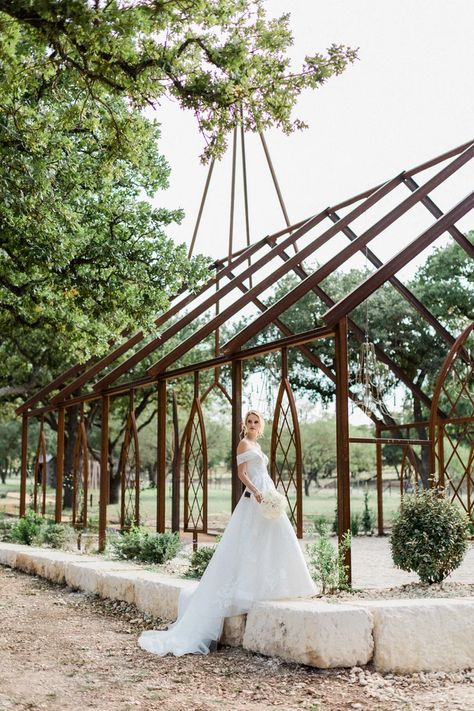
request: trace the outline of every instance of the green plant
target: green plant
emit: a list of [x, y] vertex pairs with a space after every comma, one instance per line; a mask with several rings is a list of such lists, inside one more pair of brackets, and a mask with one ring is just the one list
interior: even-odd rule
[[70, 525], [62, 523], [55, 523], [49, 519], [41, 528], [36, 539], [40, 544], [44, 544], [52, 548], [58, 549], [63, 548], [72, 543], [76, 538], [76, 534], [74, 530]]
[[361, 519], [362, 530], [363, 530], [365, 534], [369, 535], [373, 534], [374, 530], [375, 522], [375, 515], [373, 511], [369, 508], [369, 496], [368, 491], [365, 491], [364, 496], [364, 507]]
[[149, 563], [158, 564], [162, 563], [174, 557], [180, 548], [180, 540], [178, 532], [153, 533], [142, 527], [133, 527], [129, 530], [115, 537], [111, 540], [112, 551], [117, 558], [131, 560], [136, 560]]
[[175, 557], [181, 545], [178, 532], [165, 532], [163, 533], [149, 533], [143, 536], [140, 554], [140, 560], [156, 564], [160, 564]]
[[128, 560], [139, 559], [142, 545], [143, 536], [148, 533], [146, 530], [139, 527], [132, 527], [131, 529], [113, 537], [110, 542], [111, 544], [112, 551], [115, 557]]
[[331, 594], [349, 588], [347, 567], [344, 562], [345, 553], [351, 547], [351, 532], [347, 531], [342, 540], [336, 548], [332, 543], [327, 522], [321, 521], [315, 522], [314, 532], [316, 537], [316, 542], [306, 544], [306, 549], [309, 555], [309, 568], [314, 581], [320, 586], [322, 594]]
[[16, 542], [28, 545], [31, 545], [34, 539], [36, 539], [44, 522], [43, 518], [30, 509], [29, 509], [24, 516], [15, 521], [11, 528], [11, 539]]
[[7, 541], [11, 539], [11, 529], [15, 522], [13, 519], [7, 518], [3, 512], [0, 515], [0, 540]]
[[353, 536], [355, 536], [359, 535], [361, 523], [361, 517], [359, 513], [352, 513], [351, 516], [351, 532]]
[[205, 571], [215, 551], [215, 547], [206, 546], [202, 546], [192, 553], [189, 567], [184, 577], [193, 578], [201, 578]]
[[328, 521], [325, 515], [314, 515], [313, 520], [314, 530], [319, 531], [320, 526], [324, 525], [328, 526]]
[[335, 508], [334, 512], [334, 516], [332, 524], [332, 532], [336, 534], [338, 533], [338, 509], [337, 502]]
[[405, 497], [399, 512], [393, 523], [390, 543], [394, 565], [402, 570], [416, 572], [423, 583], [440, 583], [461, 564], [467, 548], [468, 522], [456, 505], [448, 500], [434, 488]]

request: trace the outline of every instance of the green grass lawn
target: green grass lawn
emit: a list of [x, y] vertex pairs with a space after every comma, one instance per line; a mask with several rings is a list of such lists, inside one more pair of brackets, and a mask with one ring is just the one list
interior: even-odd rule
[[[309, 524], [313, 516], [324, 516], [332, 526], [336, 504], [336, 488], [317, 489], [312, 487], [309, 496], [303, 496], [303, 510], [305, 525]], [[208, 489], [208, 509], [209, 529], [222, 531], [230, 514], [231, 490], [229, 485], [218, 487], [210, 485]], [[0, 484], [0, 512], [18, 515], [20, 477], [7, 479], [6, 484]], [[140, 494], [140, 516], [143, 524], [154, 527], [156, 519], [156, 489], [144, 488]], [[385, 490], [383, 499], [384, 505], [384, 524], [388, 526], [393, 515], [398, 509], [400, 500], [397, 486], [392, 486], [391, 493]], [[355, 485], [351, 490], [351, 512], [362, 514], [364, 501], [363, 502], [364, 488]], [[92, 506], [88, 501], [88, 517], [97, 524], [99, 494], [98, 490], [91, 490]], [[110, 504], [108, 508], [108, 520], [112, 526], [119, 522], [120, 504]], [[47, 487], [47, 514], [54, 515], [55, 489]], [[167, 525], [170, 525], [171, 507], [171, 487], [167, 485], [166, 510]], [[372, 489], [369, 493], [369, 506], [376, 516], [377, 510], [376, 492]], [[27, 502], [31, 501], [32, 486], [30, 478], [27, 484]], [[69, 511], [65, 511], [63, 517], [67, 520]], [[38, 494], [40, 504], [42, 493], [39, 489]], [[181, 518], [183, 510], [183, 501], [181, 497]]]

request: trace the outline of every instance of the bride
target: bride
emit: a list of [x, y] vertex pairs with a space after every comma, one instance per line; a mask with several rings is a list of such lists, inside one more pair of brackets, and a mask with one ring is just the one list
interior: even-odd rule
[[195, 591], [181, 590], [178, 603], [178, 618], [164, 631], [144, 631], [137, 642], [145, 650], [160, 655], [171, 653], [177, 656], [190, 653], [208, 654], [212, 645], [220, 638], [225, 618], [248, 612], [257, 601], [310, 596], [317, 592], [292, 526], [286, 513], [270, 520], [263, 515], [261, 504], [267, 492], [276, 488], [267, 470], [268, 459], [256, 441], [263, 434], [264, 420], [259, 412], [251, 409], [245, 416], [240, 442], [237, 448], [238, 476], [246, 488], [236, 507], [209, 563]]

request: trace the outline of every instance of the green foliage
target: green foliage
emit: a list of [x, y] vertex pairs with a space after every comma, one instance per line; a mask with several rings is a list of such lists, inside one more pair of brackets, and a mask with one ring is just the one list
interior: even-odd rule
[[361, 519], [361, 523], [362, 529], [366, 535], [370, 535], [374, 533], [375, 520], [376, 518], [374, 512], [370, 509], [369, 504], [369, 496], [368, 491], [364, 491], [364, 506]]
[[15, 522], [15, 520], [11, 518], [6, 517], [2, 511], [0, 514], [0, 540], [5, 541], [11, 540], [11, 529]]
[[316, 536], [316, 542], [305, 544], [309, 557], [309, 567], [313, 580], [321, 587], [321, 594], [332, 594], [349, 588], [347, 567], [344, 563], [344, 555], [351, 546], [351, 533], [348, 531], [336, 548], [332, 543], [327, 522], [317, 518], [314, 522], [313, 532]]
[[399, 513], [393, 523], [390, 541], [393, 561], [396, 566], [403, 570], [417, 573], [423, 583], [440, 583], [461, 564], [467, 548], [468, 523], [456, 505], [448, 500], [435, 489], [430, 489], [404, 497]]
[[201, 546], [191, 554], [190, 565], [185, 576], [189, 578], [200, 579], [204, 573], [215, 551], [215, 548], [210, 546]]
[[351, 513], [351, 532], [353, 536], [355, 536], [359, 535], [361, 524], [361, 517], [359, 513], [353, 513], [355, 512]]
[[153, 533], [142, 527], [134, 527], [129, 530], [111, 539], [111, 547], [116, 558], [128, 560], [135, 560], [155, 564], [161, 564], [174, 557], [177, 553], [180, 547], [180, 543], [179, 534], [175, 532]]
[[15, 522], [12, 526], [10, 533], [12, 541], [30, 546], [38, 536], [44, 523], [43, 517], [28, 509], [25, 516], [18, 519]]
[[57, 549], [65, 548], [72, 544], [75, 540], [77, 535], [74, 529], [70, 525], [62, 523], [55, 523], [51, 520], [47, 520], [40, 530], [35, 540], [35, 542]]
[[[293, 39], [289, 25], [289, 13], [273, 20], [266, 17], [263, 0], [217, 0], [188, 3], [175, 2], [157, 3], [141, 0], [134, 2], [89, 3], [72, 0], [15, 0], [0, 3], [3, 38], [1, 59], [9, 66], [8, 78], [34, 96], [54, 89], [66, 92], [68, 88], [64, 75], [73, 83], [77, 100], [66, 112], [77, 122], [86, 117], [98, 131], [101, 124], [89, 116], [90, 104], [102, 102], [107, 123], [113, 126], [116, 119], [110, 96], [126, 96], [134, 110], [158, 104], [164, 95], [177, 100], [181, 107], [192, 111], [207, 144], [205, 156], [221, 154], [226, 144], [226, 136], [238, 122], [242, 110], [246, 129], [255, 130], [275, 126], [287, 133], [305, 126], [302, 121], [292, 118], [292, 110], [301, 91], [319, 86], [332, 76], [340, 74], [358, 56], [356, 51], [344, 46], [331, 45], [324, 54], [318, 53], [306, 57], [302, 67], [294, 70], [287, 55]], [[112, 135], [110, 150], [117, 148]]]
[[178, 532], [165, 532], [161, 533], [151, 533], [143, 537], [140, 559], [144, 562], [148, 562], [154, 564], [161, 564], [175, 557], [181, 546], [180, 540]]

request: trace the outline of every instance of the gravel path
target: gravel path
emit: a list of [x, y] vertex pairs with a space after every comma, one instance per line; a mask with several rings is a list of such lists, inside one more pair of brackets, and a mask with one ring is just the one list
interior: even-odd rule
[[417, 711], [474, 710], [474, 673], [417, 675], [406, 677], [378, 674], [371, 670], [319, 670], [225, 647], [207, 656], [155, 657], [140, 650], [136, 643], [138, 632], [153, 623], [131, 606], [123, 603], [101, 600], [0, 566], [0, 709], [22, 711], [50, 710], [73, 711], [90, 707], [98, 711], [152, 710], [169, 711], [238, 711], [270, 709], [324, 711], [359, 709], [366, 711]]
[[[409, 573], [396, 569], [393, 564], [390, 551], [389, 537], [369, 537], [361, 536], [352, 538], [353, 586], [360, 588], [388, 588], [415, 582], [419, 579], [416, 574]], [[474, 544], [472, 541], [461, 566], [447, 578], [447, 582], [466, 583], [474, 584]]]

